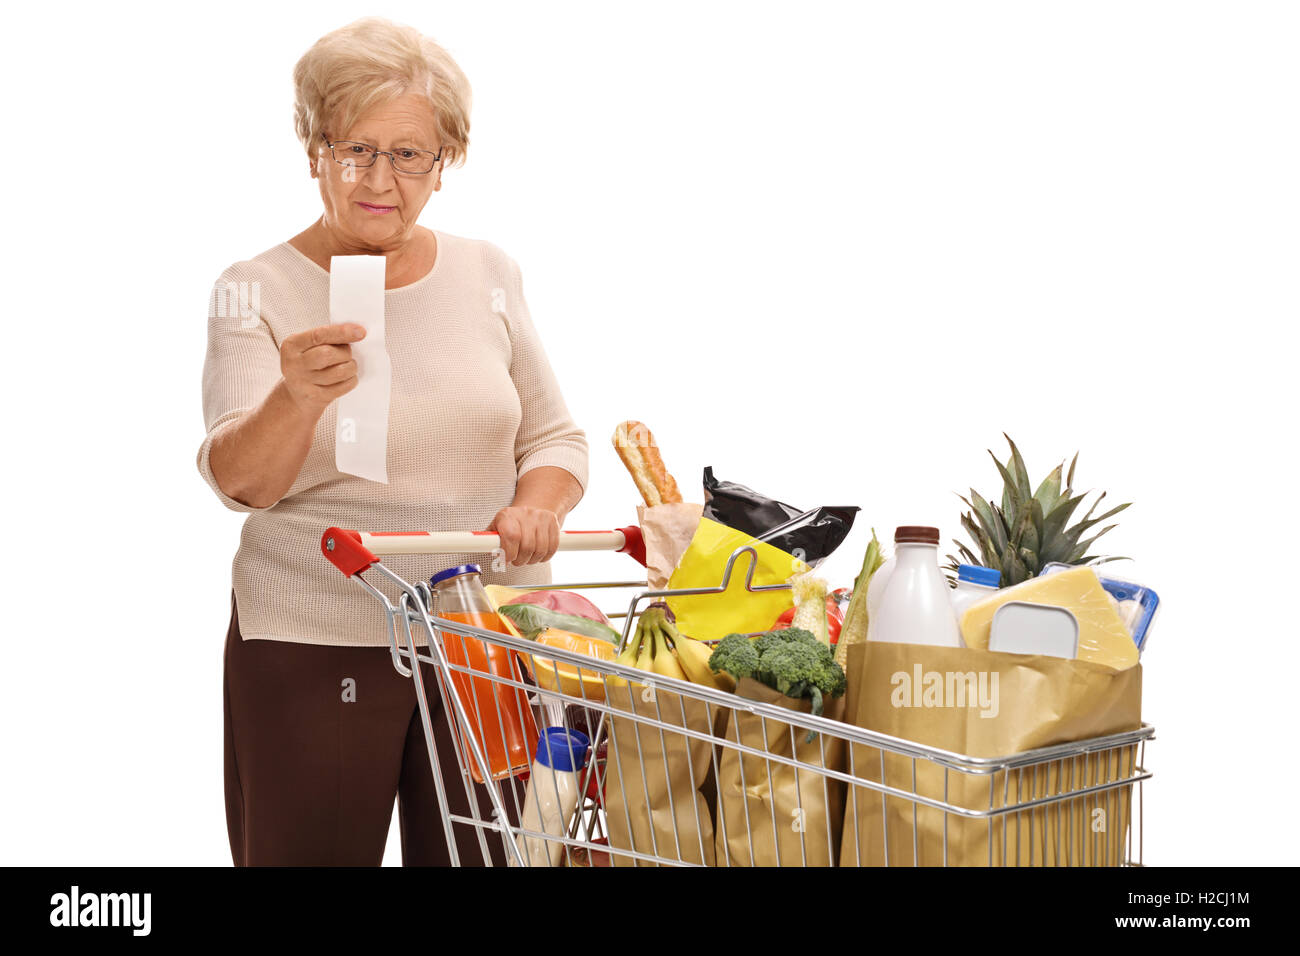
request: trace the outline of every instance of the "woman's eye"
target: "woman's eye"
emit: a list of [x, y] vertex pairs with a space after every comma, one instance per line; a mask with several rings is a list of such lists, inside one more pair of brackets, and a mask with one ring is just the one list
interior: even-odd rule
[[414, 158], [418, 153], [412, 149], [398, 149], [399, 158], [408, 159]]

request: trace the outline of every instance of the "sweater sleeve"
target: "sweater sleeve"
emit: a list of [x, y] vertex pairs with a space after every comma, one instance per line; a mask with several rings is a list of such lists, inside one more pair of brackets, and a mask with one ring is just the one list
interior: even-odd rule
[[570, 413], [534, 325], [523, 293], [521, 273], [517, 263], [507, 257], [510, 292], [510, 321], [512, 356], [509, 371], [518, 393], [522, 416], [515, 443], [515, 456], [517, 472], [519, 476], [536, 467], [547, 465], [563, 468], [574, 476], [585, 494], [588, 481], [588, 444], [584, 430], [578, 427]]
[[276, 503], [260, 508], [250, 506], [230, 497], [221, 490], [211, 470], [210, 455], [214, 440], [233, 425], [246, 412], [257, 406], [281, 378], [279, 348], [261, 312], [261, 283], [243, 263], [236, 263], [224, 271], [214, 285], [209, 296], [207, 348], [202, 379], [203, 410], [207, 432], [197, 454], [197, 465], [200, 473], [226, 508], [238, 512], [267, 511]]

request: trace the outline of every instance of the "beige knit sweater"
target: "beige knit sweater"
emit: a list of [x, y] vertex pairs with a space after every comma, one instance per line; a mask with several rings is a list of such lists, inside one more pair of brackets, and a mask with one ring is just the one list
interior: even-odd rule
[[[379, 602], [327, 562], [320, 552], [320, 536], [329, 525], [368, 531], [484, 530], [498, 511], [512, 502], [518, 476], [537, 466], [558, 466], [573, 474], [586, 492], [589, 451], [585, 433], [572, 419], [526, 306], [518, 264], [492, 243], [437, 232], [437, 253], [433, 270], [412, 284], [385, 292], [385, 339], [393, 369], [385, 485], [339, 472], [335, 466], [336, 403], [323, 413], [299, 476], [284, 497], [267, 508], [251, 508], [223, 494], [213, 476], [208, 458], [214, 437], [259, 403], [280, 378], [279, 345], [287, 335], [329, 322], [329, 273], [286, 242], [225, 269], [214, 288], [209, 307], [208, 345], [203, 375], [203, 405], [207, 434], [196, 457], [199, 471], [226, 507], [248, 514], [233, 565], [233, 583], [243, 638], [337, 645], [386, 645], [385, 617]], [[483, 583], [551, 584], [549, 562], [492, 572], [488, 555], [386, 556], [384, 563], [412, 584], [445, 567], [471, 562], [483, 565]]]

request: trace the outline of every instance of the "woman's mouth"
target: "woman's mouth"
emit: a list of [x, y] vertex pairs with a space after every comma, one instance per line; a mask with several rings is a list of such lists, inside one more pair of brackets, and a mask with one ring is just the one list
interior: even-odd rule
[[358, 205], [370, 213], [377, 215], [384, 215], [394, 210], [396, 206], [389, 206], [373, 204], [358, 201]]

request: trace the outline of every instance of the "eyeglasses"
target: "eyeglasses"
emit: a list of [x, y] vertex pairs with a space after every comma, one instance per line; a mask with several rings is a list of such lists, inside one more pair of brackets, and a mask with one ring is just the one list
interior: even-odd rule
[[428, 174], [440, 160], [444, 147], [435, 152], [410, 148], [400, 148], [394, 151], [383, 151], [364, 143], [349, 141], [330, 142], [322, 133], [322, 138], [330, 149], [333, 159], [341, 165], [357, 168], [364, 168], [374, 165], [378, 155], [387, 155], [396, 171], [411, 174]]

